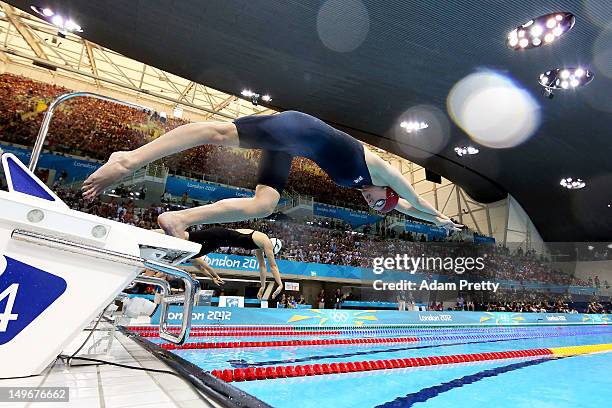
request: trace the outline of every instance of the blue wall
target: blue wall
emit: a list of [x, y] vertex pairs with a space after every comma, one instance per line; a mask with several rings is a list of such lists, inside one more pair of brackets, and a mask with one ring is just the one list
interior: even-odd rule
[[474, 242], [477, 243], [495, 244], [495, 238], [486, 236], [482, 236], [477, 234], [474, 234]]
[[443, 228], [428, 224], [424, 224], [406, 221], [404, 227], [406, 232], [411, 232], [415, 233], [426, 234], [430, 239], [435, 237], [443, 239], [447, 237], [447, 231]]
[[334, 218], [342, 220], [349, 224], [354, 228], [369, 224], [373, 224], [382, 219], [381, 216], [370, 214], [363, 212], [351, 211], [345, 208], [318, 203], [314, 203], [313, 208], [313, 214], [316, 216], [320, 216]]
[[[233, 308], [205, 307], [193, 307], [193, 325], [213, 324], [232, 325], [276, 325], [317, 326], [321, 327], [338, 325], [349, 326], [392, 325], [417, 324], [424, 325], [479, 325], [483, 326], [549, 324], [553, 325], [566, 324], [610, 324], [612, 320], [609, 315], [565, 314], [543, 313], [471, 312], [405, 312], [382, 310], [321, 310], [317, 309], [301, 310], [279, 309]], [[182, 307], [171, 306], [169, 316], [169, 323], [175, 325], [181, 324]], [[152, 324], [159, 324], [159, 309], [152, 317]]]
[[[82, 180], [86, 178], [97, 169], [102, 166], [99, 163], [91, 161], [61, 156], [53, 154], [44, 153], [39, 157], [38, 168], [55, 169], [58, 174], [64, 169], [68, 174], [68, 181], [77, 180]], [[14, 154], [27, 166], [29, 163], [31, 152], [26, 149], [0, 144], [0, 146], [5, 152], [9, 152]]]

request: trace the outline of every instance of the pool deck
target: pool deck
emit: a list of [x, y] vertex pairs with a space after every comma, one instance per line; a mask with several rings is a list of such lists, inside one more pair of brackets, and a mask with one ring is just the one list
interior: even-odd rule
[[[0, 380], [0, 387], [69, 387], [69, 402], [0, 403], [0, 407], [49, 408], [58, 407], [83, 407], [118, 408], [122, 407], [179, 408], [222, 407], [201, 392], [189, 382], [179, 377], [168, 374], [143, 371], [108, 365], [78, 366], [80, 364], [92, 364], [86, 361], [79, 361], [75, 359], [71, 367], [58, 360], [39, 375], [20, 379]], [[109, 332], [102, 327], [88, 341], [79, 356], [100, 359], [116, 363], [162, 370], [175, 371], [137, 343], [120, 332], [116, 332], [116, 336], [108, 353], [104, 353], [108, 342], [99, 340]], [[69, 356], [82, 344], [89, 332], [83, 330], [63, 352]]]

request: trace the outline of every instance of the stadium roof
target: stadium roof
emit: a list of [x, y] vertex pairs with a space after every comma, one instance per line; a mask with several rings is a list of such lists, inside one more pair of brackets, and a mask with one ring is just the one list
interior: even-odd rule
[[[610, 139], [612, 104], [612, 68], [609, 63], [611, 40], [612, 3], [603, 1], [531, 0], [450, 2], [446, 1], [305, 0], [297, 2], [264, 0], [241, 1], [173, 2], [153, 0], [142, 2], [50, 0], [42, 4], [69, 15], [83, 27], [83, 38], [146, 64], [233, 95], [246, 88], [273, 95], [272, 108], [301, 110], [319, 117], [365, 141], [427, 167], [462, 186], [475, 199], [484, 203], [499, 200], [509, 191], [527, 211], [546, 241], [604, 241], [612, 239], [612, 146]], [[484, 81], [499, 81], [516, 102], [515, 122], [500, 122], [492, 133], [524, 132], [522, 144], [505, 144], [506, 148], [495, 148], [469, 140], [475, 126], [497, 124], [488, 112], [455, 122], [448, 117], [447, 104], [451, 90], [463, 79], [473, 73], [485, 73]], [[521, 51], [511, 50], [505, 43], [509, 31], [537, 16], [558, 11], [572, 12], [577, 18], [573, 29], [550, 45]], [[559, 92], [552, 101], [541, 97], [538, 76], [549, 69], [576, 65], [585, 65], [596, 74], [593, 83], [577, 91]], [[430, 127], [410, 136], [398, 131], [400, 120], [425, 117]], [[558, 184], [563, 177], [579, 177], [588, 184], [581, 190], [567, 190]], [[477, 156], [459, 158], [452, 149], [465, 144], [476, 144], [481, 152]], [[474, 106], [489, 112], [491, 101], [480, 94]], [[9, 1], [18, 8], [31, 13], [32, 1]]]

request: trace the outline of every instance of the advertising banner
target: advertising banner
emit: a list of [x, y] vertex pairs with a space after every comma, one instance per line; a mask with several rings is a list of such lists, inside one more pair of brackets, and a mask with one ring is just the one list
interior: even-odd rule
[[[193, 307], [193, 325], [221, 324], [226, 325], [270, 325], [327, 326], [412, 325], [466, 325], [489, 326], [512, 325], [611, 324], [612, 319], [609, 315], [586, 314], [526, 313], [492, 312], [405, 312], [385, 310], [279, 309], [265, 309], [251, 308], [247, 309], [215, 307]], [[182, 315], [182, 307], [172, 306], [169, 313], [169, 323], [175, 325], [181, 324]], [[159, 309], [152, 317], [152, 324], [159, 324]]]
[[373, 224], [382, 219], [380, 216], [366, 213], [364, 212], [352, 211], [345, 208], [317, 203], [313, 203], [313, 214], [316, 216], [328, 217], [342, 220], [350, 224], [354, 229], [364, 225]]

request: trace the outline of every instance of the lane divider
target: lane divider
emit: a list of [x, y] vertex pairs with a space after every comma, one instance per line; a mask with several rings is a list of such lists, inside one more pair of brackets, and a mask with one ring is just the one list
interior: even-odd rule
[[[538, 334], [549, 333], [553, 334], [562, 333], [581, 333], [585, 328], [566, 328], [562, 330], [558, 328], [527, 328], [516, 328], [512, 330], [493, 329], [479, 330], [454, 330], [450, 329], [422, 330], [408, 329], [400, 330], [396, 329], [392, 330], [346, 329], [339, 327], [331, 328], [318, 328], [314, 331], [312, 327], [303, 328], [299, 330], [288, 327], [272, 328], [255, 328], [249, 331], [243, 328], [225, 327], [193, 327], [189, 336], [194, 337], [254, 337], [277, 336], [305, 336], [320, 335], [337, 336], [378, 335], [396, 336], [401, 335], [417, 336], [458, 334], [477, 335], [531, 333], [537, 332]], [[128, 326], [128, 329], [137, 333], [143, 337], [158, 337], [158, 326]], [[604, 327], [597, 330], [602, 333], [608, 333], [612, 328]], [[179, 327], [170, 327], [168, 331], [178, 333]]]
[[187, 343], [180, 345], [169, 343], [164, 343], [159, 346], [168, 350], [192, 349], [225, 348], [267, 347], [292, 346], [334, 345], [359, 344], [397, 343], [419, 342], [419, 338], [409, 337], [402, 338], [374, 338], [352, 339], [325, 339], [303, 340], [270, 341], [229, 342], [211, 342]]
[[[281, 331], [259, 332], [261, 333], [253, 332], [218, 332], [198, 331], [197, 329], [190, 332], [190, 337], [243, 337], [250, 336], [248, 337], [259, 336], [295, 336], [336, 335], [349, 334], [338, 331], [307, 331], [299, 332]], [[159, 337], [159, 329], [153, 329], [155, 330], [137, 331], [137, 333], [142, 337]], [[179, 333], [175, 330], [169, 330], [173, 333]]]
[[[243, 341], [221, 342], [194, 342], [178, 345], [171, 343], [163, 343], [159, 345], [163, 348], [169, 350], [196, 349], [223, 348], [260, 347], [301, 346], [342, 345], [376, 344], [387, 343], [405, 343], [420, 342], [468, 340], [518, 340], [555, 337], [562, 337], [570, 335], [565, 333], [543, 334], [525, 334], [521, 335], [518, 333], [514, 335], [504, 334], [476, 335], [467, 335], [455, 336], [451, 335], [441, 336], [415, 337], [395, 337], [379, 338], [369, 337], [356, 339], [352, 338], [348, 339], [317, 339], [303, 340]], [[587, 332], [580, 333], [583, 335], [600, 334]]]
[[592, 345], [568, 347], [533, 349], [511, 351], [422, 357], [398, 359], [376, 360], [353, 362], [345, 362], [326, 364], [261, 367], [253, 367], [218, 370], [214, 370], [210, 373], [226, 382], [234, 382], [311, 376], [355, 372], [359, 372], [402, 368], [452, 364], [493, 360], [500, 360], [540, 356], [548, 357], [577, 355], [605, 351], [612, 351], [612, 344], [598, 344]]

